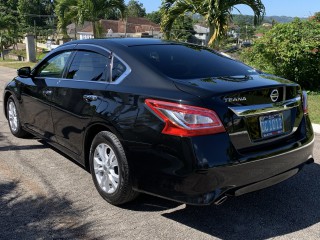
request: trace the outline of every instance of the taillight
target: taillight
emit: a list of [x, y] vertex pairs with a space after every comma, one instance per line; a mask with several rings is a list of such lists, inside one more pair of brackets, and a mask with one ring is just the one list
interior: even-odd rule
[[304, 114], [307, 114], [308, 112], [308, 98], [307, 93], [308, 92], [304, 91], [302, 93], [302, 101]]
[[165, 122], [165, 126], [161, 133], [172, 135], [186, 137], [204, 135], [214, 134], [218, 133], [225, 132], [225, 129], [222, 124], [220, 120], [214, 111], [207, 109], [194, 106], [186, 105], [175, 103], [157, 100], [150, 99], [146, 99], [145, 102], [148, 107], [158, 116]]

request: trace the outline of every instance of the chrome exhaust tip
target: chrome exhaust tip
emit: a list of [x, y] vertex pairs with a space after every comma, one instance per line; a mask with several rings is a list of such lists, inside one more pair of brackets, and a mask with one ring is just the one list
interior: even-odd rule
[[314, 158], [312, 157], [310, 157], [306, 163], [307, 164], [315, 163], [314, 162]]

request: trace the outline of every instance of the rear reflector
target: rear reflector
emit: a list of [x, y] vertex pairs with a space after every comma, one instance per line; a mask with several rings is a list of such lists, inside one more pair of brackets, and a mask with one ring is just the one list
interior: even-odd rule
[[184, 137], [196, 136], [214, 134], [224, 132], [226, 131], [217, 115], [214, 111], [207, 109], [194, 106], [186, 105], [175, 103], [157, 100], [150, 99], [146, 99], [145, 102], [148, 107], [159, 117], [165, 122], [165, 126], [161, 133], [172, 135]]
[[307, 93], [308, 92], [304, 91], [302, 93], [302, 101], [304, 114], [307, 114], [308, 112], [308, 98]]

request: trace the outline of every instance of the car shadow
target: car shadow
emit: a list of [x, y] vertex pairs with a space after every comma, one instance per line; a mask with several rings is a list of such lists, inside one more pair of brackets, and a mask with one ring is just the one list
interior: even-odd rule
[[14, 145], [16, 146], [4, 146], [0, 147], [0, 152], [3, 151], [7, 151], [24, 150], [31, 150], [40, 149], [44, 149], [48, 148], [48, 146], [42, 145], [32, 145], [18, 146]]
[[31, 196], [23, 192], [19, 186], [19, 182], [7, 181], [0, 183], [0, 218], [1, 239], [77, 239], [82, 238], [86, 239], [86, 235], [92, 224], [90, 223], [81, 224], [81, 218], [86, 209], [76, 209], [70, 201], [64, 197]]
[[[80, 167], [89, 172], [89, 169], [79, 163], [63, 152], [58, 149], [54, 146], [50, 144], [50, 142], [34, 136], [30, 134], [26, 135], [23, 139], [28, 140], [37, 140], [39, 144], [35, 145], [36, 144], [28, 145], [15, 145], [11, 144], [11, 143], [6, 136], [5, 136], [0, 132], [0, 152], [7, 151], [26, 150], [35, 150], [39, 149], [40, 150], [49, 148], [68, 159], [75, 164]], [[1, 143], [2, 141], [5, 143]]]
[[0, 133], [0, 143], [2, 140], [3, 142], [5, 138], [1, 132]]
[[320, 173], [320, 165], [314, 163], [304, 167], [301, 172], [286, 181], [272, 187], [238, 197], [230, 198], [224, 203], [218, 206], [214, 205], [208, 206], [195, 206], [185, 205], [181, 207], [181, 204], [166, 200], [150, 196], [143, 195], [134, 202], [124, 205], [124, 208], [135, 211], [163, 211], [162, 216], [217, 238], [226, 239], [264, 239], [271, 238], [298, 231], [304, 229], [320, 222], [320, 183], [319, 179]]
[[48, 142], [44, 140], [40, 139], [38, 139], [38, 142], [42, 144], [45, 148], [49, 148], [54, 151], [60, 155], [61, 155], [67, 159], [74, 164], [81, 168], [89, 173], [90, 173], [90, 169], [88, 167], [84, 166], [68, 155], [57, 148], [53, 145], [52, 145]]
[[316, 164], [312, 164], [307, 166], [297, 175], [292, 178], [273, 187], [232, 199], [219, 206], [196, 207], [191, 206], [168, 213], [164, 213], [163, 216], [169, 219], [176, 221], [210, 235], [223, 239], [264, 239], [271, 238], [298, 231], [304, 229], [320, 222], [320, 203], [319, 199], [320, 193], [320, 183], [319, 179], [320, 173], [320, 165]]
[[118, 207], [129, 210], [133, 211], [144, 212], [158, 212], [166, 210], [173, 209], [184, 204], [169, 200], [168, 200], [158, 197], [146, 194], [140, 194], [137, 199], [119, 206]]
[[[47, 146], [43, 145], [44, 144], [38, 145], [16, 145], [12, 144], [8, 138], [4, 134], [0, 132], [0, 152], [5, 151], [25, 150], [43, 149], [47, 148]], [[30, 134], [29, 134], [25, 136], [24, 139], [36, 139], [35, 137]]]

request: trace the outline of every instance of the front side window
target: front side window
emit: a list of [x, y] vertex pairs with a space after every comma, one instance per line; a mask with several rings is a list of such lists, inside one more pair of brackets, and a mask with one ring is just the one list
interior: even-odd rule
[[66, 79], [71, 79], [78, 80], [97, 81], [108, 81], [107, 77], [107, 73], [108, 58], [104, 56], [94, 52], [84, 51], [78, 51], [75, 55], [75, 56], [67, 73]]
[[48, 60], [43, 63], [37, 70], [35, 75], [38, 77], [43, 77], [60, 78], [62, 77], [64, 69], [70, 56], [71, 56], [71, 51], [66, 51], [68, 52], [63, 52], [59, 54], [54, 56]]

